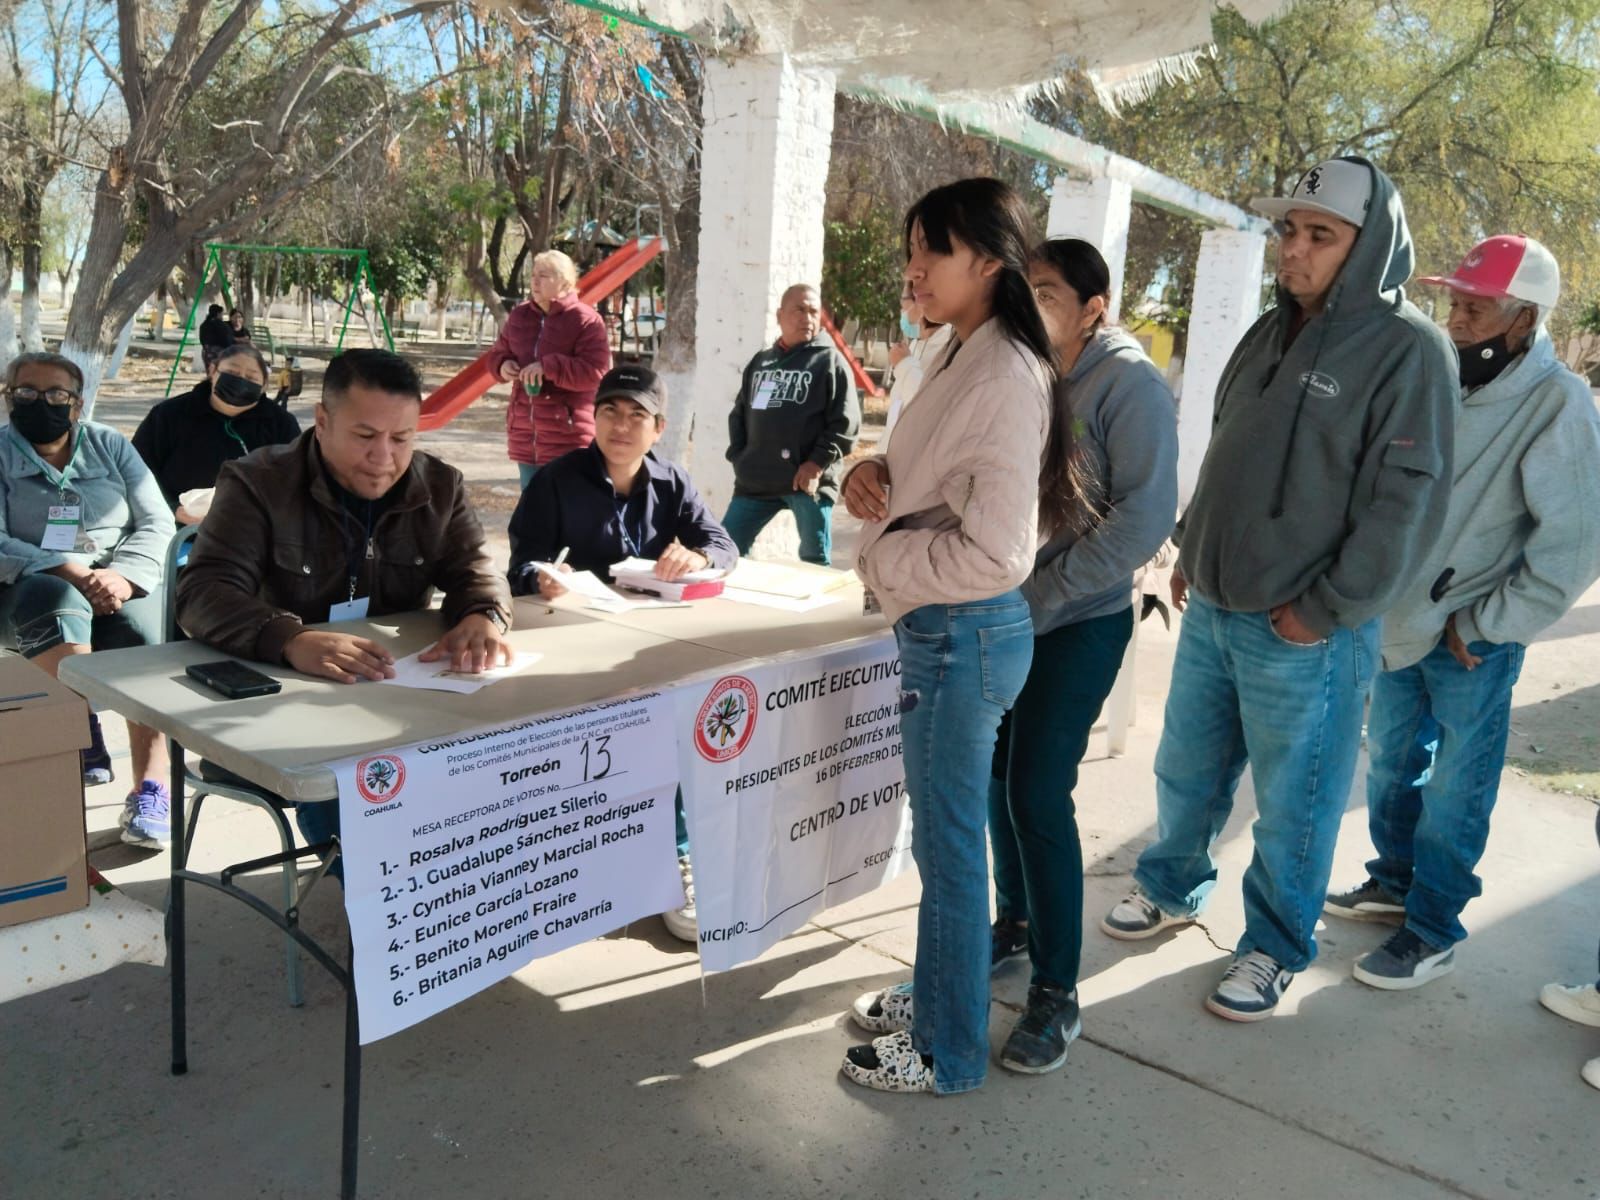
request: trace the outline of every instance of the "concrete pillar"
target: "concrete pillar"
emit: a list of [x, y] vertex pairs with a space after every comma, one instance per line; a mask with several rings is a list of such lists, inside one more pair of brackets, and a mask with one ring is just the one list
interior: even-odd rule
[[1090, 242], [1100, 251], [1111, 272], [1111, 300], [1108, 318], [1115, 323], [1119, 318], [1131, 215], [1132, 189], [1127, 183], [1104, 176], [1085, 181], [1062, 175], [1057, 178], [1052, 189], [1047, 228], [1048, 238], [1077, 238]]
[[1266, 238], [1265, 234], [1213, 228], [1202, 235], [1188, 331], [1188, 346], [1179, 400], [1179, 506], [1186, 505], [1192, 497], [1210, 435], [1216, 390], [1225, 366], [1242, 336], [1260, 313]]
[[696, 361], [693, 392], [693, 443], [687, 465], [713, 513], [720, 517], [732, 495], [732, 470], [726, 459], [728, 415], [747, 360], [777, 336], [776, 312], [783, 290], [800, 281], [820, 285], [823, 256], [824, 189], [830, 160], [835, 87], [833, 73], [799, 68], [785, 54], [729, 60], [707, 57], [704, 68], [700, 254], [697, 282]]

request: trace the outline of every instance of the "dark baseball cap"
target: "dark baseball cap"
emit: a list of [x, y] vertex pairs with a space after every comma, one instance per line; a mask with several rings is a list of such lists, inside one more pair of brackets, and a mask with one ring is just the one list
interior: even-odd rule
[[614, 367], [601, 379], [596, 392], [596, 405], [610, 398], [620, 398], [634, 401], [647, 412], [655, 416], [664, 416], [667, 404], [667, 389], [664, 381], [651, 369], [635, 364]]

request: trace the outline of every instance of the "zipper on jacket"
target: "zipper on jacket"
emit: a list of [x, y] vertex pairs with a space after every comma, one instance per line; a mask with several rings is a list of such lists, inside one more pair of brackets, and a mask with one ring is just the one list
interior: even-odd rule
[[969, 475], [967, 482], [965, 495], [959, 516], [964, 520], [966, 512], [974, 493], [975, 487], [975, 476]]

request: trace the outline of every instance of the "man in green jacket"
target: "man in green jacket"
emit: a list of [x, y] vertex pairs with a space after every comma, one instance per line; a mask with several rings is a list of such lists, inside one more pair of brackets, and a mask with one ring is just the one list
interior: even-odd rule
[[785, 291], [777, 315], [781, 335], [776, 344], [759, 352], [748, 364], [730, 418], [729, 460], [735, 468], [735, 494], [722, 523], [743, 556], [772, 518], [786, 507], [794, 513], [800, 536], [800, 558], [808, 563], [831, 564], [831, 512], [838, 495], [840, 465], [853, 449], [861, 420], [860, 402], [846, 363], [821, 328], [821, 300], [816, 287], [798, 283]]
[[1256, 1021], [1271, 1016], [1287, 984], [1316, 957], [1315, 932], [1358, 751], [1364, 699], [1378, 665], [1378, 618], [1396, 601], [1439, 535], [1448, 502], [1457, 387], [1455, 354], [1442, 332], [1403, 295], [1414, 257], [1400, 199], [1388, 177], [1362, 158], [1323, 161], [1304, 175], [1290, 197], [1254, 201], [1279, 230], [1278, 302], [1245, 334], [1218, 384], [1212, 434], [1193, 499], [1178, 525], [1179, 563], [1173, 579], [1173, 602], [1185, 612], [1157, 758], [1158, 834], [1135, 866], [1136, 889], [1102, 920], [1105, 933], [1132, 940], [1195, 921], [1218, 876], [1211, 850], [1232, 809], [1234, 793], [1247, 761], [1260, 815], [1253, 828], [1255, 854], [1244, 878], [1245, 933], [1206, 1008], [1227, 1020]]

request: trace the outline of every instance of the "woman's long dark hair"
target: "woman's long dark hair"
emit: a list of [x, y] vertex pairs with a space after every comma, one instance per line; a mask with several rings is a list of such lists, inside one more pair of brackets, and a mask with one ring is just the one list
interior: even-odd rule
[[[1054, 381], [1057, 360], [1027, 277], [1031, 240], [1031, 222], [1021, 197], [1010, 186], [995, 178], [980, 177], [961, 180], [932, 190], [909, 209], [904, 222], [904, 242], [908, 258], [914, 226], [919, 225], [930, 250], [950, 255], [954, 237], [978, 253], [1002, 263], [992, 301], [992, 312], [1010, 339], [1032, 351]], [[1053, 388], [1050, 428], [1039, 476], [1040, 522], [1049, 536], [1082, 520], [1084, 507], [1075, 469], [1072, 418], [1059, 389]]]

